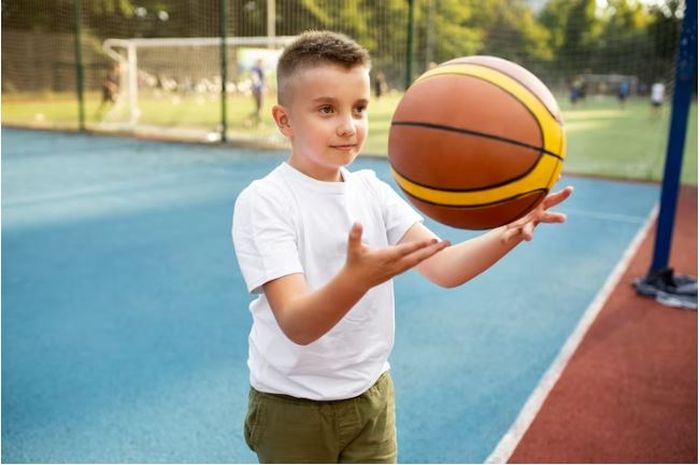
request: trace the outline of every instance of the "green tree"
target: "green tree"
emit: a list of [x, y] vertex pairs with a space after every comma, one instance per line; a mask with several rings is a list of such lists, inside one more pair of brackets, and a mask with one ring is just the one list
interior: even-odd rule
[[591, 70], [597, 38], [602, 30], [602, 23], [596, 15], [596, 0], [550, 0], [542, 11], [539, 16], [540, 23], [549, 31], [549, 42], [554, 58], [552, 62], [551, 74], [567, 81], [573, 80], [576, 75]]
[[374, 70], [383, 71], [390, 82], [395, 86], [399, 86], [402, 78], [406, 47], [406, 30], [408, 9], [406, 0], [386, 0], [379, 2], [368, 0], [286, 0], [282, 2], [278, 1], [278, 23], [277, 34], [282, 35], [295, 35], [309, 29], [327, 29], [347, 34], [368, 49], [372, 57]]
[[613, 73], [629, 75], [637, 75], [645, 66], [648, 60], [649, 42], [647, 35], [647, 30], [652, 18], [646, 8], [640, 3], [629, 0], [608, 0], [608, 4], [601, 12], [602, 30], [595, 45], [595, 55], [591, 61], [591, 67], [594, 72], [609, 74]]
[[[416, 35], [419, 39], [416, 47], [422, 57], [428, 57], [431, 62], [439, 63], [462, 56], [476, 54], [480, 48], [483, 40], [483, 31], [473, 26], [472, 22], [474, 11], [473, 6], [468, 2], [457, 0], [429, 0], [421, 2], [421, 8], [417, 8], [416, 19]], [[425, 68], [431, 63], [426, 63], [425, 60], [415, 60]], [[430, 53], [420, 53], [426, 50]]]
[[496, 55], [517, 62], [526, 64], [530, 67], [537, 63], [550, 61], [553, 57], [552, 49], [549, 40], [549, 32], [537, 19], [532, 10], [524, 1], [490, 0], [487, 4], [487, 8], [475, 8], [474, 27], [478, 27], [482, 31], [483, 41], [478, 53]]
[[674, 62], [681, 31], [683, 14], [685, 10], [685, 3], [681, 0], [669, 0], [661, 4], [656, 4], [649, 9], [652, 19], [647, 31], [650, 43], [649, 60], [652, 65], [645, 69], [645, 77], [649, 83], [660, 80], [668, 81], [672, 79], [674, 71]]

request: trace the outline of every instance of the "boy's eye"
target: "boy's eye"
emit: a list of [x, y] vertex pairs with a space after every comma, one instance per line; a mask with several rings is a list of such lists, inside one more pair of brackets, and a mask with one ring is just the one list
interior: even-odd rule
[[319, 110], [321, 113], [326, 114], [330, 114], [333, 112], [333, 108], [329, 105], [325, 105], [321, 107], [320, 106]]
[[363, 113], [367, 110], [367, 106], [359, 106], [355, 108], [355, 112], [359, 114]]

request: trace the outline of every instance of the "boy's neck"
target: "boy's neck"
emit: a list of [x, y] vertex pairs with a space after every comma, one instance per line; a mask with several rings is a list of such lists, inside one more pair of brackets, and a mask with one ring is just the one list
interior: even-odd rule
[[343, 182], [343, 178], [339, 167], [326, 167], [305, 163], [305, 160], [301, 157], [295, 157], [293, 153], [287, 161], [288, 164], [305, 175], [320, 181], [329, 182]]

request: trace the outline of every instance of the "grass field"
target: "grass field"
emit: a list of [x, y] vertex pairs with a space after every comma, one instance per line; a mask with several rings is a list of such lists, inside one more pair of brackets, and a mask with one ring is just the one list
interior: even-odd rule
[[[644, 180], [660, 180], [663, 171], [670, 117], [670, 105], [664, 106], [659, 114], [653, 114], [647, 98], [632, 98], [622, 109], [613, 97], [594, 98], [574, 107], [565, 99], [560, 99], [568, 140], [568, 153], [564, 169], [566, 173]], [[197, 95], [153, 94], [140, 100], [140, 124], [175, 130], [198, 130], [216, 133], [219, 127], [221, 110], [217, 95]], [[40, 95], [3, 95], [2, 110], [3, 124], [76, 129], [78, 113], [76, 101], [72, 96], [45, 93]], [[256, 127], [250, 127], [247, 118], [252, 109], [252, 100], [244, 96], [232, 96], [227, 103], [227, 119], [232, 136], [270, 140], [276, 138], [276, 130], [269, 116], [272, 97], [266, 98], [263, 123]], [[370, 133], [365, 148], [366, 154], [385, 155], [390, 121], [401, 94], [394, 93], [373, 101], [370, 106]], [[697, 102], [693, 102], [689, 118], [682, 174], [682, 183], [697, 185]], [[115, 123], [127, 121], [126, 108], [98, 112], [99, 94], [91, 93], [86, 95], [86, 121], [88, 127], [97, 128], [100, 121]]]

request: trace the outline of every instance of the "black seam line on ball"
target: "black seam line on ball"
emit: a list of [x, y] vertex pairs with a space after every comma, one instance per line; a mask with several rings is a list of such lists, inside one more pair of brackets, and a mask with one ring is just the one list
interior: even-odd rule
[[537, 168], [542, 155], [540, 152], [540, 155], [528, 169], [522, 173], [514, 177], [506, 179], [497, 183], [469, 188], [453, 188], [431, 185], [420, 182], [407, 176], [392, 165], [392, 169], [403, 178], [413, 184], [429, 189], [447, 192], [464, 193], [473, 192], [502, 187], [504, 186], [520, 180], [528, 176], [531, 172]]
[[497, 183], [469, 188], [453, 188], [431, 185], [419, 182], [408, 177], [393, 166], [392, 169], [403, 178], [411, 183], [421, 187], [444, 192], [461, 193], [466, 193], [498, 188], [515, 182], [525, 177], [533, 171], [537, 166], [540, 158], [538, 157], [535, 163], [523, 173], [515, 177], [506, 179]]
[[443, 130], [445, 131], [471, 135], [495, 140], [537, 151], [559, 159], [559, 160], [563, 161], [563, 157], [545, 149], [518, 141], [500, 136], [467, 129], [450, 126], [424, 122], [412, 121], [392, 121], [391, 125], [420, 127], [430, 129]]
[[[471, 74], [454, 73], [456, 75], [467, 76], [484, 82], [488, 85], [494, 87], [507, 94], [517, 102], [530, 114], [537, 125], [540, 136], [540, 140], [544, 141], [544, 131], [543, 124], [527, 103], [509, 89], [500, 85], [493, 81], [482, 76], [478, 76]], [[532, 95], [539, 100], [546, 109], [546, 106], [529, 88], [522, 83], [516, 80], [516, 81]], [[478, 65], [472, 65], [475, 66], [485, 68], [507, 77], [509, 76], [498, 70], [486, 66]], [[440, 74], [436, 74], [435, 77], [442, 75]], [[547, 108], [547, 112], [551, 114], [551, 113]]]
[[[543, 123], [537, 116], [527, 103], [509, 89], [485, 77], [471, 74], [456, 73], [445, 73], [437, 74], [428, 78], [438, 77], [442, 75], [449, 74], [463, 76], [467, 76], [481, 81], [488, 85], [493, 87], [507, 94], [522, 106], [530, 115], [536, 123], [539, 133], [541, 142], [545, 139]], [[486, 66], [478, 65], [472, 65], [475, 66], [485, 68], [503, 76], [511, 77], [498, 70]], [[516, 81], [532, 95], [541, 102], [546, 109], [546, 105], [526, 86], [517, 80]], [[547, 108], [547, 112], [559, 123]]]
[[[458, 205], [446, 204], [430, 201], [414, 195], [399, 186], [406, 195], [412, 198], [427, 204], [442, 207], [464, 210], [487, 207], [497, 205], [536, 193], [543, 193], [545, 196], [549, 191], [548, 189], [540, 188], [520, 194], [499, 200], [492, 202], [469, 205]], [[534, 200], [523, 210], [525, 211], [533, 205], [536, 200]]]

